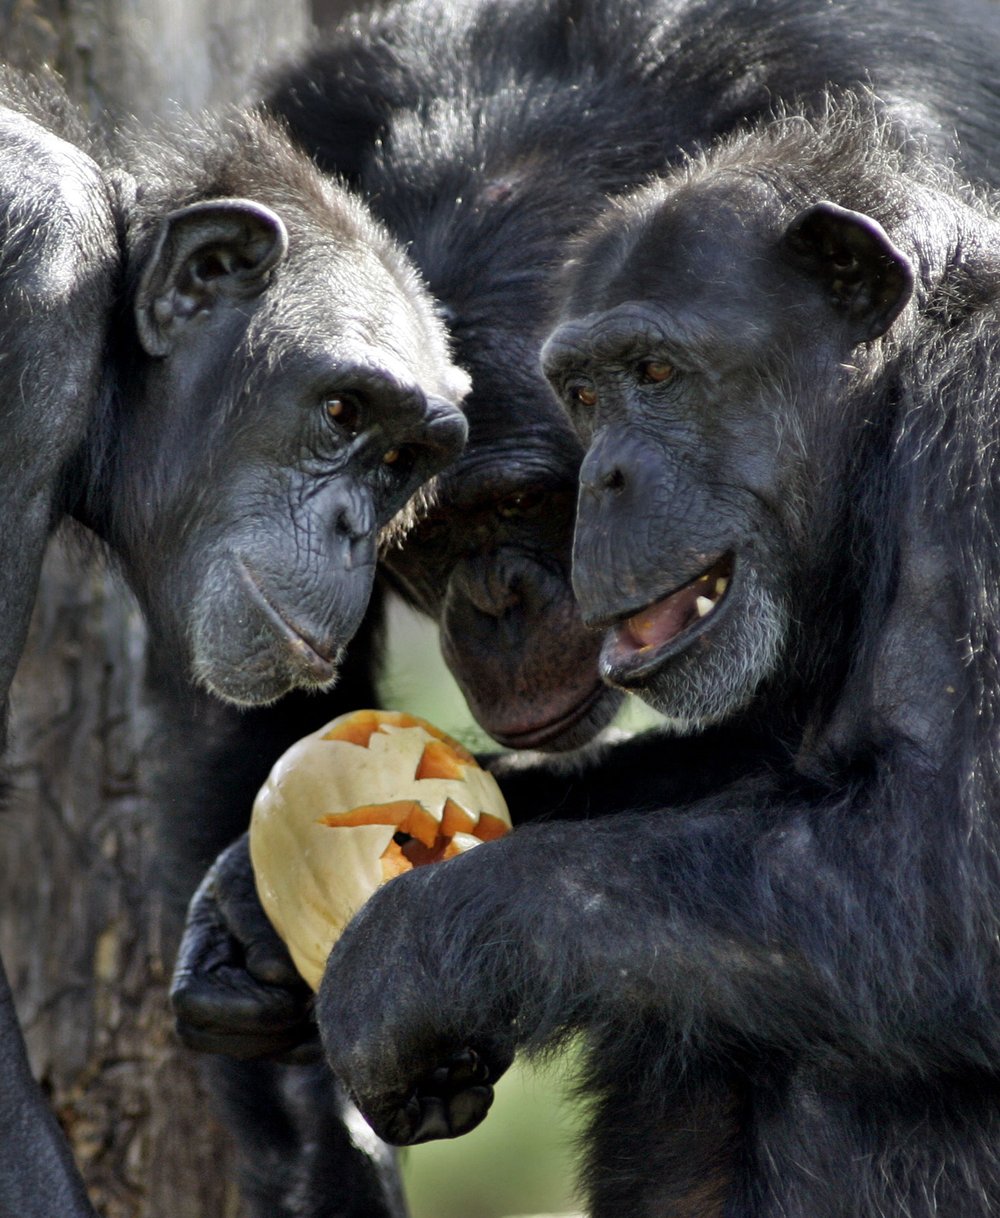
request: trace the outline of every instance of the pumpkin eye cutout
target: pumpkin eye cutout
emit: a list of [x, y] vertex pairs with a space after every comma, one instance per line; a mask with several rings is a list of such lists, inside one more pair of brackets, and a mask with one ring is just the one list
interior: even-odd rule
[[250, 828], [250, 854], [261, 904], [307, 983], [317, 988], [330, 950], [349, 920], [378, 887], [410, 869], [443, 861], [509, 832], [511, 818], [494, 779], [460, 743], [425, 721], [399, 712], [364, 710], [342, 716], [297, 743], [278, 761], [255, 801]]
[[362, 413], [360, 404], [351, 394], [331, 393], [322, 398], [322, 407], [328, 421], [335, 425], [338, 431], [352, 438], [362, 430]]
[[674, 366], [664, 361], [648, 360], [639, 365], [639, 372], [642, 379], [650, 383], [663, 383], [672, 379], [675, 374]]

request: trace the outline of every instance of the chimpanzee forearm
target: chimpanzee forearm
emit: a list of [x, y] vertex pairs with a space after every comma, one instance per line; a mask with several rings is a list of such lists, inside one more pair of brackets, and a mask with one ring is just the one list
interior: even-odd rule
[[64, 1138], [30, 1071], [24, 1044], [6, 977], [0, 960], [0, 1059], [3, 1063], [0, 1080], [0, 1179], [3, 1183], [0, 1212], [21, 1218], [93, 1218], [95, 1213], [90, 1204]]
[[[898, 807], [780, 805], [746, 787], [742, 807], [720, 797], [687, 811], [625, 815], [579, 825], [533, 825], [447, 864], [410, 873], [377, 892], [334, 948], [316, 1006], [329, 1060], [382, 1137], [402, 1143], [463, 1132], [481, 1119], [489, 1105], [491, 1081], [519, 1047], [535, 1048], [579, 1029], [627, 1026], [647, 1013], [693, 1051], [718, 1039], [777, 1052], [820, 1052], [834, 1043], [840, 1052], [902, 1070], [925, 1053], [928, 1035], [946, 1055], [947, 1028], [934, 1021], [955, 999], [933, 969], [921, 970], [945, 930], [922, 923], [921, 860], [912, 856]], [[878, 817], [877, 833], [858, 827]]]

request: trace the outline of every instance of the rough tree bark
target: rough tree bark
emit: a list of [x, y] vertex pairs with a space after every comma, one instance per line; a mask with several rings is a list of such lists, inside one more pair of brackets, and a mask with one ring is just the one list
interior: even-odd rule
[[[27, 1035], [32, 1064], [63, 1120], [97, 1208], [107, 1218], [235, 1218], [240, 1212], [224, 1136], [211, 1119], [192, 1057], [173, 1043], [165, 997], [174, 939], [157, 899], [150, 819], [151, 776], [158, 760], [156, 731], [143, 681], [145, 640], [142, 624], [130, 598], [98, 562], [56, 542], [46, 565], [31, 637], [14, 689], [9, 766], [14, 789], [7, 810], [0, 815], [0, 942]], [[305, 0], [0, 0], [0, 47], [6, 60], [27, 68], [46, 62], [60, 69], [76, 99], [107, 129], [127, 113], [149, 120], [177, 103], [190, 108], [239, 97], [264, 60], [288, 52], [309, 29]]]

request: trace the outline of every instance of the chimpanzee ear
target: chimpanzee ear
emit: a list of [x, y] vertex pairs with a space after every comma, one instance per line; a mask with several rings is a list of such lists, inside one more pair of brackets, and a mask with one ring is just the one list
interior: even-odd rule
[[271, 269], [287, 254], [288, 234], [282, 221], [271, 209], [246, 199], [215, 199], [190, 205], [167, 215], [162, 222], [155, 246], [140, 276], [134, 308], [138, 335], [143, 348], [151, 356], [167, 355], [187, 322], [225, 300], [249, 299], [265, 289]]
[[877, 221], [863, 214], [843, 208], [831, 202], [820, 202], [804, 210], [791, 222], [784, 235], [784, 244], [798, 263], [817, 279], [840, 314], [847, 318], [852, 328], [854, 342], [865, 342], [879, 337], [887, 331], [908, 302], [914, 288], [914, 272], [909, 260], [892, 242]]

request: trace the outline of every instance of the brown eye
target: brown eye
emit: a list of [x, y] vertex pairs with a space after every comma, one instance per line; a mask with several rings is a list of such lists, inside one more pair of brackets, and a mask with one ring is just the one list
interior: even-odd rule
[[332, 394], [323, 399], [323, 407], [328, 418], [336, 423], [338, 427], [352, 436], [360, 430], [361, 412], [357, 402], [347, 396], [336, 394]]
[[591, 385], [575, 385], [570, 388], [569, 395], [572, 401], [584, 407], [590, 408], [596, 405], [598, 398], [596, 390]]
[[675, 370], [668, 362], [650, 360], [642, 363], [639, 370], [644, 380], [656, 383], [661, 383], [671, 379]]
[[397, 448], [391, 448], [382, 454], [382, 464], [392, 467], [394, 475], [403, 477], [409, 474], [416, 463], [416, 454], [412, 446], [404, 446]]

